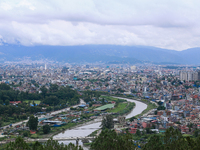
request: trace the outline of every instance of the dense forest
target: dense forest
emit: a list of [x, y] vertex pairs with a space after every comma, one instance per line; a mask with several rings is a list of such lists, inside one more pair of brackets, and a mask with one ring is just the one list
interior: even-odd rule
[[[59, 87], [59, 86], [55, 84], [51, 84], [48, 90], [45, 86], [40, 87], [41, 92], [34, 93], [16, 91], [12, 89], [9, 85], [2, 83], [4, 84], [0, 84], [0, 117], [1, 121], [0, 122], [0, 127], [2, 123], [2, 122], [6, 121], [6, 122], [10, 119], [18, 120], [27, 119], [27, 118], [30, 114], [34, 114], [38, 112], [42, 112], [42, 108], [46, 108], [47, 113], [48, 112], [53, 110], [57, 110], [73, 105], [78, 104], [80, 101], [80, 94], [75, 90], [74, 90], [67, 86], [68, 87]], [[21, 103], [14, 105], [10, 103], [15, 101], [20, 101]], [[39, 104], [36, 104], [35, 101], [39, 101]]]

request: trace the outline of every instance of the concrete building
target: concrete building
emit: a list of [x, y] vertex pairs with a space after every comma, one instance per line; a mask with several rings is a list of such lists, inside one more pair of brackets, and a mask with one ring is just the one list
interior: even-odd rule
[[200, 72], [186, 71], [180, 71], [180, 80], [182, 81], [186, 80], [184, 81], [196, 81], [200, 79]]

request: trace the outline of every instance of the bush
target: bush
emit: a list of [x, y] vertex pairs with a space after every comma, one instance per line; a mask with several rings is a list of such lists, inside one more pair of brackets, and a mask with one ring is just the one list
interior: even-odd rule
[[30, 136], [29, 135], [29, 133], [30, 132], [27, 131], [23, 132], [23, 136], [26, 137]]
[[43, 132], [44, 134], [48, 134], [49, 133], [51, 129], [49, 125], [44, 125], [43, 128]]

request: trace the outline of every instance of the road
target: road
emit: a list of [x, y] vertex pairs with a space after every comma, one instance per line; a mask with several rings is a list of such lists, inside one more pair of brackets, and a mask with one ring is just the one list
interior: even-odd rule
[[[69, 107], [67, 108], [66, 108], [56, 111], [51, 112], [50, 114], [53, 115], [60, 114], [58, 113], [64, 112], [70, 110], [70, 107]], [[11, 125], [14, 126], [21, 125], [23, 123], [29, 122], [27, 121], [29, 120], [25, 120], [20, 122], [14, 123]], [[72, 106], [72, 107], [76, 108], [77, 107], [81, 104], [85, 104], [84, 100], [82, 99], [80, 99], [80, 104]], [[8, 125], [7, 126], [3, 126], [4, 129], [11, 126]], [[38, 119], [45, 117], [45, 115], [40, 116], [42, 117], [38, 117]]]

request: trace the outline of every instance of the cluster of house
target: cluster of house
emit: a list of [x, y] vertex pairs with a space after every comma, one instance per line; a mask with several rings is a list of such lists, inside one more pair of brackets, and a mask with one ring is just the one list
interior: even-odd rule
[[112, 94], [120, 93], [121, 94], [128, 94], [139, 97], [144, 97], [148, 99], [159, 100], [178, 100], [184, 98], [191, 99], [195, 94], [199, 96], [200, 90], [198, 90], [198, 86], [192, 81], [180, 81], [181, 77], [179, 74], [181, 69], [167, 69], [161, 66], [142, 66], [118, 65], [112, 65], [108, 66], [102, 65], [91, 66], [85, 65], [73, 65], [68, 64], [64, 66], [60, 66], [55, 64], [49, 64], [48, 67], [43, 64], [22, 65], [14, 64], [16, 65], [4, 64], [0, 69], [0, 75], [1, 79], [0, 82], [9, 83], [7, 84], [15, 85], [13, 88], [20, 91], [28, 91], [31, 93], [40, 92], [40, 86], [45, 85], [48, 89], [51, 83], [56, 84], [60, 86], [72, 86], [73, 88], [81, 91], [86, 90], [91, 90], [106, 91]]
[[200, 129], [200, 106], [198, 102], [199, 101], [181, 99], [183, 100], [171, 101], [171, 103], [167, 103], [168, 107], [168, 109], [164, 110], [157, 110], [155, 109], [145, 116], [140, 117], [131, 122], [126, 122], [124, 118], [126, 117], [122, 117], [115, 120], [115, 125], [114, 127], [117, 132], [122, 132], [122, 129], [127, 128], [128, 128], [130, 133], [135, 134], [137, 130], [143, 131], [145, 128], [149, 128], [153, 131], [157, 133], [161, 132], [165, 132], [166, 129], [170, 127], [175, 127], [173, 128], [178, 129], [183, 133], [192, 134], [194, 130], [199, 129]]

